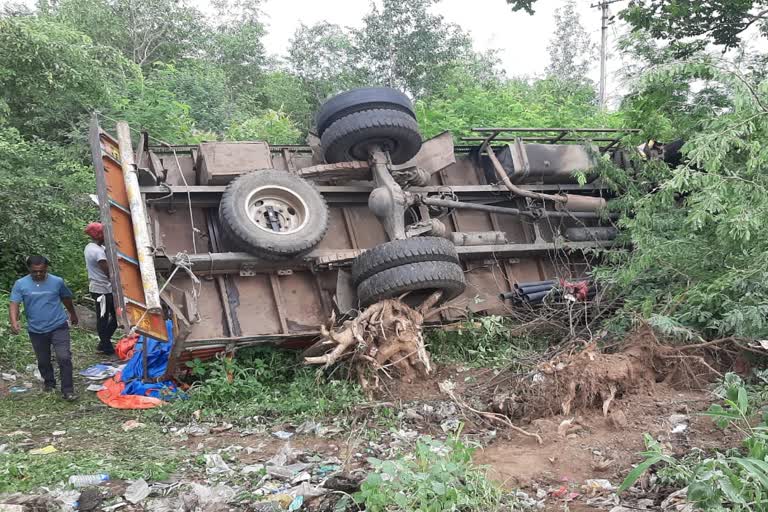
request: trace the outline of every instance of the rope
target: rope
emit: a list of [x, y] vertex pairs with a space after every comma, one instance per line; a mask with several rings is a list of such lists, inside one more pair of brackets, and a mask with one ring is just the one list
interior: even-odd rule
[[[191, 268], [192, 267], [189, 256], [186, 252], [180, 252], [169, 260], [174, 264], [174, 269], [159, 291], [160, 296], [162, 294], [180, 269], [184, 270], [193, 282], [192, 292], [193, 298], [193, 303], [197, 305], [201, 289], [201, 281], [193, 272]], [[148, 308], [143, 313], [137, 322], [129, 331], [129, 335], [134, 334], [149, 312]], [[199, 317], [191, 320], [195, 322], [199, 321]]]

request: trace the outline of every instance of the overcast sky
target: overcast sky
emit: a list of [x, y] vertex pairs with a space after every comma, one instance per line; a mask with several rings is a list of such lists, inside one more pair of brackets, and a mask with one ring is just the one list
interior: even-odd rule
[[[471, 34], [477, 50], [497, 49], [508, 76], [534, 76], [542, 73], [549, 60], [546, 48], [554, 29], [554, 10], [563, 4], [563, 0], [538, 0], [535, 5], [536, 14], [530, 16], [524, 12], [513, 12], [504, 0], [443, 0], [433, 8], [448, 21], [455, 23]], [[313, 24], [323, 20], [345, 26], [360, 26], [363, 15], [369, 10], [370, 0], [265, 0], [262, 9], [266, 16], [269, 30], [265, 43], [270, 54], [284, 54], [289, 40], [300, 23]], [[600, 43], [601, 10], [589, 7], [598, 0], [576, 0], [583, 26], [588, 30], [594, 42]], [[622, 28], [617, 24], [609, 28], [609, 48]], [[609, 63], [609, 72], [616, 70], [622, 63], [617, 54]], [[610, 6], [614, 14], [626, 5], [627, 1], [620, 1]], [[597, 81], [599, 70], [599, 63], [595, 62], [593, 77]], [[609, 91], [614, 90], [618, 87], [614, 80], [613, 88], [609, 82]], [[205, 5], [204, 0], [197, 0], [199, 6]]]

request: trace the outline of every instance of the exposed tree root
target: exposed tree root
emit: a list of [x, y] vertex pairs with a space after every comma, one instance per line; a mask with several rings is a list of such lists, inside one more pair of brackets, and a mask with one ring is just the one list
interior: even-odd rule
[[371, 305], [357, 317], [347, 321], [337, 328], [333, 328], [333, 317], [329, 327], [321, 327], [323, 339], [312, 347], [311, 352], [326, 352], [322, 355], [305, 357], [305, 364], [322, 365], [326, 368], [343, 360], [349, 362], [351, 370], [356, 376], [362, 387], [369, 395], [378, 388], [381, 373], [392, 377], [393, 369], [399, 378], [411, 382], [417, 375], [426, 376], [432, 371], [430, 359], [425, 347], [422, 333], [423, 313], [435, 304], [440, 295], [432, 295], [417, 311], [399, 300], [390, 299]]

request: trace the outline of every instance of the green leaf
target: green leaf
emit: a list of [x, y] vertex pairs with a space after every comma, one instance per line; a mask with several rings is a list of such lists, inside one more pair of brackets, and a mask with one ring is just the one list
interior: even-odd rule
[[649, 468], [663, 459], [661, 455], [657, 455], [649, 458], [637, 465], [627, 476], [618, 489], [619, 493], [623, 492], [630, 488]]

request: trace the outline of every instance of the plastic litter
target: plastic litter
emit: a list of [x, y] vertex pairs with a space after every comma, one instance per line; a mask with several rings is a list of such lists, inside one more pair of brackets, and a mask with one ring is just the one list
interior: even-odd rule
[[96, 364], [78, 373], [87, 379], [99, 381], [104, 380], [115, 375], [121, 371], [124, 365], [117, 367], [107, 364]]
[[139, 422], [136, 420], [127, 420], [122, 424], [121, 428], [125, 431], [130, 431], [139, 428], [141, 428], [147, 426], [143, 423]]
[[678, 424], [672, 429], [671, 433], [674, 434], [679, 434], [684, 432], [688, 429], [688, 425], [686, 424]]
[[255, 473], [259, 473], [264, 471], [265, 467], [263, 464], [255, 464], [253, 465], [247, 465], [242, 468], [241, 471], [242, 474], [246, 475]]
[[585, 482], [584, 487], [586, 491], [592, 494], [605, 491], [609, 492], [615, 490], [615, 488], [608, 479], [586, 479]]
[[76, 475], [70, 476], [68, 481], [70, 485], [77, 488], [82, 487], [94, 486], [99, 485], [105, 482], [110, 480], [109, 474], [93, 474], [91, 475]]
[[12, 393], [23, 393], [29, 391], [29, 388], [28, 388], [24, 386], [13, 386], [9, 388], [9, 392]]
[[52, 432], [52, 435], [55, 437], [62, 436], [66, 434], [66, 431], [64, 430], [60, 430]]
[[2, 378], [2, 380], [11, 381], [16, 381], [17, 377], [15, 374], [9, 373], [0, 373], [0, 378]]
[[150, 493], [150, 487], [144, 479], [140, 479], [133, 482], [126, 490], [124, 494], [125, 499], [131, 503], [136, 504], [146, 499]]
[[85, 388], [87, 391], [96, 392], [101, 391], [105, 389], [105, 386], [101, 384], [91, 384]]
[[53, 445], [49, 445], [44, 447], [35, 449], [29, 451], [29, 454], [34, 455], [46, 455], [50, 454], [55, 453], [58, 451]]
[[276, 431], [278, 432], [273, 432], [273, 436], [274, 436], [279, 439], [283, 440], [287, 440], [291, 438], [294, 434], [293, 432], [281, 431]]
[[304, 500], [303, 496], [299, 495], [294, 498], [290, 504], [288, 508], [288, 512], [294, 512], [298, 511], [302, 507]]
[[216, 474], [228, 473], [233, 471], [227, 464], [219, 454], [205, 454], [206, 466], [206, 473], [213, 475]]

